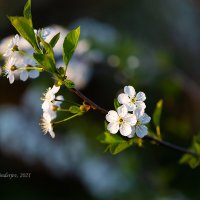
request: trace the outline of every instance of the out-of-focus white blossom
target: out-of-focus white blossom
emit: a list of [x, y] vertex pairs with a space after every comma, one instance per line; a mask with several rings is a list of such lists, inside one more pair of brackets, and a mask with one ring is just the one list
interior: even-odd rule
[[46, 39], [50, 34], [51, 33], [51, 29], [49, 28], [43, 28], [38, 30], [34, 29], [34, 33], [39, 37], [41, 36], [45, 41]]
[[17, 34], [13, 37], [15, 38], [12, 38], [7, 47], [7, 49], [3, 55], [3, 56], [8, 57], [12, 55], [12, 54], [15, 50], [15, 48], [18, 48], [19, 42], [20, 39], [18, 34]]
[[17, 69], [16, 71], [17, 67], [15, 66], [16, 64], [16, 59], [12, 57], [10, 57], [6, 63], [3, 69], [4, 74], [9, 80], [10, 84], [12, 84], [14, 82], [16, 73], [17, 73]]

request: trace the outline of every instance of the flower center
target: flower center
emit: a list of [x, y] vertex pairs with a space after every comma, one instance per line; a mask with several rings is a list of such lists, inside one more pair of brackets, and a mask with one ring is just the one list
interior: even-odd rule
[[123, 123], [123, 119], [121, 118], [119, 118], [119, 124], [122, 124]]
[[51, 110], [56, 112], [58, 108], [58, 106], [54, 105], [53, 105], [51, 109], [53, 109]]
[[13, 53], [15, 51], [19, 51], [18, 46], [16, 45], [14, 45], [12, 49]]
[[18, 68], [14, 65], [12, 66], [11, 66], [10, 70], [13, 71], [14, 71]]
[[142, 124], [139, 120], [137, 121], [135, 126], [140, 126]]
[[136, 98], [135, 97], [131, 99], [131, 103], [135, 103], [136, 102]]

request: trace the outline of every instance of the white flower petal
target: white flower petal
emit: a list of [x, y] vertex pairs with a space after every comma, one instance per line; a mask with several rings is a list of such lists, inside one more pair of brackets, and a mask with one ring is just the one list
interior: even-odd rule
[[12, 54], [12, 50], [11, 49], [7, 49], [5, 53], [3, 55], [4, 57], [8, 57]]
[[131, 86], [125, 86], [124, 89], [125, 94], [126, 94], [130, 97], [134, 97], [136, 92], [135, 93], [135, 89]]
[[49, 113], [45, 112], [43, 113], [43, 117], [46, 121], [50, 122], [51, 120], [51, 115], [50, 117]]
[[111, 111], [110, 110], [106, 116], [106, 120], [109, 122], [114, 122], [118, 121], [119, 116], [118, 115], [116, 111], [112, 110]]
[[20, 39], [18, 34], [16, 34], [14, 38], [13, 42], [16, 46], [17, 44], [18, 46], [19, 40]]
[[145, 93], [141, 92], [138, 92], [136, 96], [136, 99], [139, 101], [145, 101], [146, 100], [146, 96]]
[[136, 101], [135, 104], [138, 109], [144, 110], [146, 108], [146, 104], [142, 101]]
[[50, 136], [53, 138], [55, 138], [55, 134], [53, 130], [54, 129], [50, 130], [49, 129]]
[[118, 106], [117, 111], [118, 115], [123, 118], [128, 112], [128, 111], [125, 105], [123, 105], [119, 107]]
[[118, 102], [121, 104], [128, 104], [130, 101], [130, 99], [127, 94], [123, 93], [119, 94], [118, 98]]
[[133, 114], [129, 114], [129, 113], [123, 118], [124, 122], [125, 122], [132, 126], [134, 126], [136, 124], [137, 120], [135, 115]]
[[152, 117], [148, 116], [145, 112], [139, 119], [139, 120], [142, 124], [146, 124], [150, 122], [151, 118]]
[[130, 135], [132, 131], [131, 126], [127, 123], [122, 123], [122, 125], [120, 127], [120, 131], [121, 135], [126, 136]]
[[139, 119], [141, 116], [142, 118], [142, 116], [144, 113], [144, 109], [138, 108], [136, 109], [135, 109], [134, 113], [137, 119]]
[[57, 112], [52, 110], [51, 108], [48, 112], [49, 115], [52, 121], [54, 119], [57, 117]]
[[8, 76], [10, 84], [12, 84], [14, 82], [15, 78], [13, 74], [12, 74], [8, 75]]
[[58, 95], [56, 98], [57, 100], [62, 101], [64, 100], [64, 97], [62, 95]]
[[107, 127], [107, 129], [108, 129], [110, 133], [115, 134], [118, 132], [119, 128], [119, 123], [115, 122], [111, 123], [109, 123]]
[[133, 138], [135, 134], [131, 134], [127, 136], [129, 138]]
[[50, 108], [52, 103], [48, 101], [44, 101], [42, 105], [43, 112], [44, 111], [48, 111]]
[[35, 78], [39, 77], [39, 71], [37, 70], [33, 70], [29, 71], [29, 77], [34, 79]]
[[127, 107], [128, 111], [135, 111], [136, 107], [137, 106], [133, 103], [131, 102], [129, 103], [124, 105]]
[[136, 135], [140, 138], [142, 138], [148, 134], [148, 130], [146, 126], [144, 125], [140, 125], [136, 127]]
[[55, 94], [59, 91], [60, 87], [58, 85], [58, 87], [54, 85], [51, 90], [53, 94]]
[[20, 80], [25, 81], [28, 79], [28, 71], [24, 70], [22, 70], [20, 74]]
[[64, 98], [62, 95], [58, 95], [60, 96], [57, 96], [55, 102], [54, 101], [53, 105], [60, 107], [60, 106], [63, 102]]

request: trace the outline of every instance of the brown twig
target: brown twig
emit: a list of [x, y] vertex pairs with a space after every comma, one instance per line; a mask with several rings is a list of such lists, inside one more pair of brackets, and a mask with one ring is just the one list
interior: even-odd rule
[[81, 98], [84, 102], [91, 106], [91, 107], [93, 110], [97, 110], [104, 114], [106, 114], [109, 112], [96, 104], [91, 100], [88, 98], [83, 94], [81, 92], [74, 88], [72, 88], [71, 91]]
[[[199, 157], [200, 155], [195, 152], [179, 146], [163, 140], [148, 135], [143, 138], [145, 140], [149, 140], [154, 142], [165, 147], [181, 152], [189, 154], [195, 157]], [[90, 99], [83, 94], [75, 88], [69, 89], [78, 96], [86, 103], [91, 106], [91, 108], [100, 112], [106, 115], [109, 112], [95, 103]]]
[[152, 136], [147, 135], [147, 136], [144, 137], [145, 140], [149, 140], [155, 142], [156, 142], [156, 143], [171, 149], [181, 152], [186, 153], [192, 155], [196, 157], [199, 157], [200, 155], [195, 152], [184, 148], [168, 142], [166, 141], [161, 140]]

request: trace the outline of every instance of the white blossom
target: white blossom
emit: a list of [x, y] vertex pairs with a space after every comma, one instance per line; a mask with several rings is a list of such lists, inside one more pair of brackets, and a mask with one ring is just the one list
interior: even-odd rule
[[44, 110], [48, 110], [50, 107], [52, 102], [55, 98], [55, 95], [59, 90], [61, 88], [54, 85], [51, 89], [50, 86], [44, 94], [42, 100], [44, 101], [42, 105], [42, 109]]
[[51, 120], [55, 119], [57, 116], [57, 109], [61, 107], [60, 106], [62, 102], [64, 99], [64, 97], [60, 95], [55, 98], [57, 99], [55, 99], [51, 102], [49, 104], [48, 109], [46, 106], [43, 110], [43, 116], [47, 114], [50, 116]]
[[128, 111], [135, 111], [137, 109], [141, 111], [141, 113], [144, 113], [144, 108], [145, 110], [146, 106], [144, 102], [146, 98], [145, 94], [142, 92], [138, 92], [137, 94], [134, 88], [135, 87], [129, 86], [125, 86], [124, 89], [124, 93], [119, 94], [118, 99], [119, 103], [125, 105], [127, 107]]
[[[32, 70], [20, 70], [20, 80], [25, 81], [29, 78], [35, 79], [35, 78], [39, 77], [40, 74], [38, 70], [34, 70], [34, 69]], [[31, 58], [30, 60], [30, 58], [19, 55], [20, 59], [20, 62], [18, 62], [18, 66], [22, 67], [23, 68], [27, 68], [25, 67], [30, 66], [34, 68], [34, 66], [36, 66], [35, 60], [34, 62]]]
[[11, 56], [14, 51], [14, 48], [18, 46], [19, 44], [19, 36], [17, 33], [14, 37], [13, 39], [12, 37], [12, 39], [8, 45], [6, 52], [2, 55], [6, 57], [7, 57]]
[[43, 112], [43, 116], [47, 114], [50, 116], [51, 120], [55, 119], [57, 115], [56, 111], [57, 111], [58, 108], [60, 108], [60, 106], [63, 100], [64, 100], [63, 96], [60, 95], [56, 97], [55, 94], [59, 91], [60, 87], [53, 86], [52, 88], [48, 88], [47, 92], [45, 93], [43, 98], [41, 99], [44, 101], [42, 105]]
[[126, 136], [130, 135], [132, 131], [132, 126], [134, 126], [136, 124], [137, 120], [136, 121], [136, 116], [133, 114], [128, 113], [128, 111], [125, 105], [121, 105], [117, 110], [117, 112], [113, 110], [109, 111], [107, 115], [106, 114], [106, 119], [109, 123], [107, 127], [110, 133], [115, 134], [119, 131], [120, 131], [121, 135]]
[[132, 133], [127, 137], [132, 138], [135, 134], [140, 138], [142, 138], [148, 134], [148, 128], [144, 125], [150, 122], [151, 118], [150, 116], [149, 116], [145, 113], [141, 114], [141, 112], [135, 112], [136, 118], [137, 118], [137, 122], [135, 126], [132, 127]]
[[3, 69], [4, 75], [7, 76], [8, 80], [9, 79], [10, 84], [12, 84], [14, 82], [16, 73], [17, 73], [16, 60], [14, 57], [10, 57], [7, 61]]
[[55, 136], [55, 134], [53, 130], [52, 121], [50, 120], [52, 120], [50, 116], [48, 114], [44, 114], [41, 120], [41, 121], [40, 125], [42, 130], [44, 133], [45, 134], [49, 132], [49, 133], [53, 139]]

